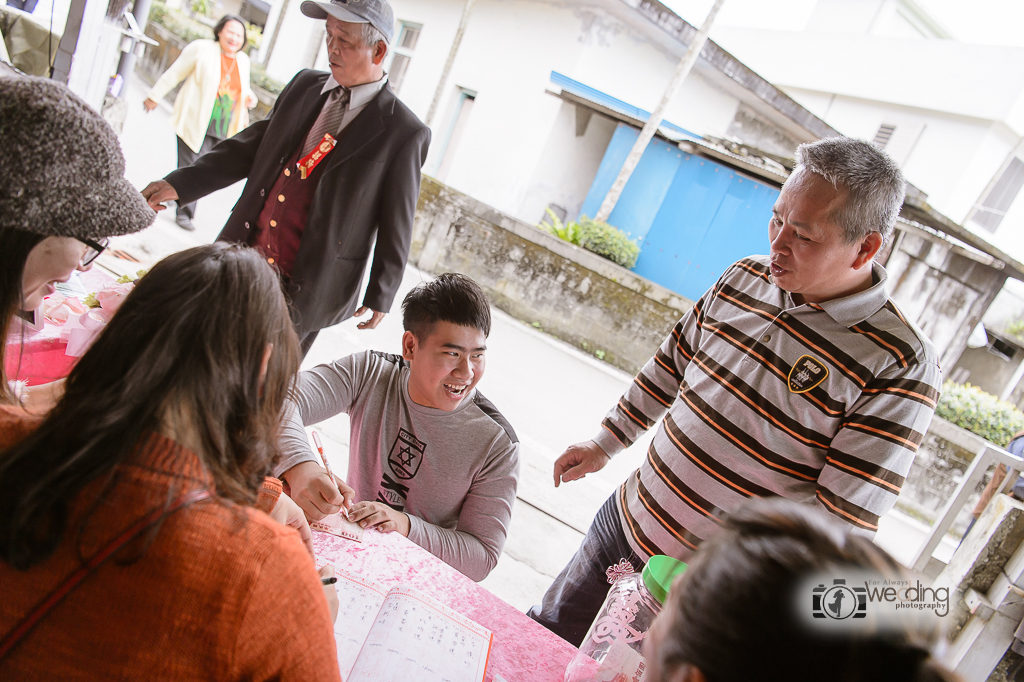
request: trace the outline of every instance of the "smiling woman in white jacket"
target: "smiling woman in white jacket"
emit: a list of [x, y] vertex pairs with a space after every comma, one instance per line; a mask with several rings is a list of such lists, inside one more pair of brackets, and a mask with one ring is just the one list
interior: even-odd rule
[[[243, 19], [233, 15], [225, 15], [214, 28], [214, 40], [198, 40], [187, 45], [178, 58], [157, 81], [148, 94], [143, 106], [148, 112], [155, 108], [158, 102], [179, 83], [184, 82], [176, 98], [171, 122], [178, 138], [178, 168], [189, 166], [221, 140], [236, 134], [248, 125], [248, 110], [258, 102], [250, 87], [250, 63], [247, 55], [242, 51], [247, 41]], [[195, 207], [193, 203], [177, 206], [176, 221], [182, 228], [192, 230]]]

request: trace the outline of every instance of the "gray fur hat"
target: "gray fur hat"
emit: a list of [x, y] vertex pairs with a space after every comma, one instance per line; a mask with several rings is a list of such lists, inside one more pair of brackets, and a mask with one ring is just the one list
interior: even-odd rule
[[31, 77], [0, 78], [0, 228], [11, 228], [52, 236], [96, 239], [133, 233], [152, 225], [156, 216], [141, 195], [124, 177], [125, 163], [116, 134], [101, 116], [65, 86], [48, 79]]

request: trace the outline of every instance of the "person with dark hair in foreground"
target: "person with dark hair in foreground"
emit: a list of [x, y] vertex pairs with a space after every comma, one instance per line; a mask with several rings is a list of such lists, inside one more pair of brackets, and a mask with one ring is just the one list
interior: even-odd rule
[[[482, 580], [495, 566], [503, 548], [517, 486], [519, 467], [518, 439], [508, 422], [476, 388], [484, 373], [486, 343], [491, 321], [487, 299], [476, 283], [461, 274], [447, 273], [412, 289], [402, 303], [404, 328], [401, 356], [374, 351], [355, 354], [301, 373], [281, 442], [282, 460], [277, 470], [288, 482], [295, 499], [310, 518], [319, 519], [347, 507], [350, 520], [364, 526], [400, 533], [474, 580]], [[321, 467], [310, 448], [304, 427], [343, 412], [351, 417], [351, 439], [347, 484], [341, 483], [341, 491]]]
[[676, 579], [663, 609], [648, 634], [644, 646], [649, 682], [748, 682], [752, 680], [780, 680], [804, 682], [832, 679], [848, 682], [954, 682], [959, 677], [941, 667], [930, 655], [939, 638], [938, 617], [933, 616], [936, 627], [926, 627], [912, 618], [895, 627], [880, 630], [867, 619], [843, 634], [818, 631], [801, 617], [801, 610], [812, 611], [811, 594], [802, 595], [800, 589], [808, 578], [850, 569], [874, 572], [880, 579], [908, 580], [903, 567], [868, 539], [855, 535], [820, 510], [781, 498], [751, 499], [736, 508], [725, 520], [721, 532], [704, 542], [686, 572]]
[[[220, 243], [179, 252], [158, 263], [138, 284], [67, 380], [65, 395], [37, 430], [0, 456], [0, 581], [6, 594], [0, 605], [0, 679], [97, 679], [340, 680], [331, 624], [338, 607], [334, 587], [320, 585], [310, 551], [295, 532], [274, 520], [288, 503], [279, 482], [269, 478], [283, 405], [299, 363], [298, 344], [276, 274], [254, 249]], [[302, 514], [293, 504], [284, 517]]]

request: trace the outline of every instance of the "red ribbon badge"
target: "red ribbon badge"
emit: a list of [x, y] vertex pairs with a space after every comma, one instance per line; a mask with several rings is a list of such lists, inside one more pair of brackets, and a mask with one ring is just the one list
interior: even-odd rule
[[337, 140], [327, 133], [315, 148], [307, 156], [300, 160], [297, 164], [301, 179], [305, 180], [313, 170], [334, 147], [337, 143]]

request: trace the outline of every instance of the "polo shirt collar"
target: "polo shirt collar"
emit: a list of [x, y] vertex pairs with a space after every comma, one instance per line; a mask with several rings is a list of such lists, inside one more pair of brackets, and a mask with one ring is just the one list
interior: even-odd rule
[[816, 304], [837, 322], [845, 327], [850, 327], [865, 321], [883, 307], [889, 298], [886, 289], [887, 272], [879, 263], [872, 262], [872, 276], [875, 283], [867, 290], [840, 298]]
[[[386, 72], [380, 80], [374, 82], [363, 84], [349, 88], [350, 96], [350, 100], [348, 106], [348, 110], [354, 110], [367, 104], [381, 91], [388, 79]], [[329, 76], [322, 89], [320, 94], [325, 94], [334, 89], [341, 86], [334, 78], [332, 73]]]

